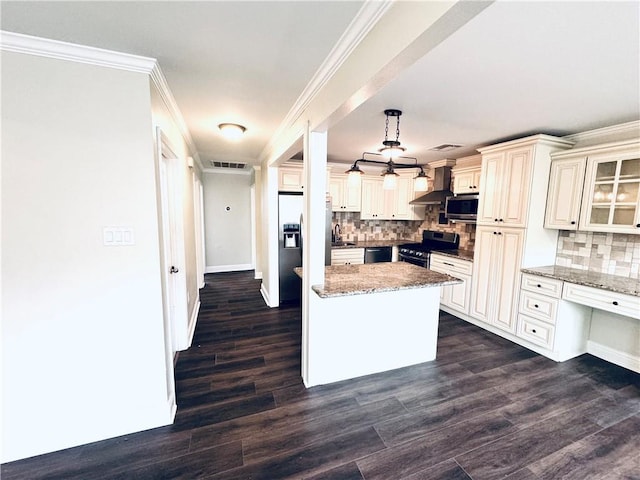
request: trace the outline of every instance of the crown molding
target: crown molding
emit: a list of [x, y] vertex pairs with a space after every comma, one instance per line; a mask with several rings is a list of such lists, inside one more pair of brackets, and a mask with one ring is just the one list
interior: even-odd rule
[[627, 137], [636, 138], [640, 136], [640, 120], [625, 123], [578, 133], [561, 137], [575, 143], [579, 144], [605, 137]]
[[146, 74], [150, 76], [169, 112], [179, 129], [199, 168], [204, 169], [193, 140], [171, 91], [156, 59], [152, 58], [54, 40], [27, 35], [4, 31], [0, 31], [0, 50], [75, 62], [117, 69]]
[[169, 112], [172, 118], [178, 127], [186, 143], [200, 170], [204, 171], [205, 169], [202, 163], [197, 150], [181, 112], [169, 87], [165, 77], [157, 62], [149, 73], [152, 81]]
[[292, 127], [315, 97], [333, 76], [363, 39], [392, 5], [394, 0], [368, 1], [363, 5], [311, 79], [291, 108], [279, 126], [259, 157], [261, 161], [267, 158], [268, 152], [272, 151], [276, 140], [280, 138], [283, 133]]
[[27, 54], [100, 66], [141, 73], [149, 74], [156, 65], [157, 59], [118, 52], [87, 46], [4, 31], [0, 31], [0, 50], [17, 53]]

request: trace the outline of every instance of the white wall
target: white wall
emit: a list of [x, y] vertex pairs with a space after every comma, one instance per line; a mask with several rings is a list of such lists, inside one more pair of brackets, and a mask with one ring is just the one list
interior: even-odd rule
[[205, 172], [203, 177], [204, 197], [206, 273], [223, 271], [248, 270], [253, 268], [251, 252], [251, 187], [252, 179], [250, 174], [244, 174], [217, 172]]
[[[148, 75], [3, 51], [2, 56], [2, 346], [2, 434], [4, 462], [170, 423], [165, 367], [155, 175]], [[126, 226], [134, 229], [135, 246], [103, 246], [104, 226]]]

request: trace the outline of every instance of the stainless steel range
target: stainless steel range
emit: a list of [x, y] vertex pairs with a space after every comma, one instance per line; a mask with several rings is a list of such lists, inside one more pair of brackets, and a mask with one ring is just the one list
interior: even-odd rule
[[410, 263], [427, 268], [429, 267], [430, 252], [434, 250], [456, 250], [459, 246], [459, 235], [456, 233], [443, 232], [437, 231], [423, 230], [423, 238], [421, 243], [412, 243], [402, 244], [398, 246], [398, 260]]

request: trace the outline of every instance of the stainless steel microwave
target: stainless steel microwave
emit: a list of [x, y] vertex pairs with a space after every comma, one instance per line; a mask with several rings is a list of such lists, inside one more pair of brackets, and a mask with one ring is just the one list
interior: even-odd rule
[[445, 214], [448, 220], [457, 222], [470, 223], [475, 223], [477, 218], [478, 202], [479, 196], [475, 194], [466, 194], [468, 195], [448, 196], [445, 201]]

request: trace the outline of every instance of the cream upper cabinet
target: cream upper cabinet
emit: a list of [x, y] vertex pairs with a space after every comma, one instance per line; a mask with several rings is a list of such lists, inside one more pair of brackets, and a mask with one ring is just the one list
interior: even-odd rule
[[300, 167], [278, 167], [278, 179], [279, 191], [290, 192], [302, 192], [304, 188], [303, 183], [303, 169]]
[[361, 219], [378, 219], [383, 217], [383, 207], [382, 182], [379, 178], [363, 177], [361, 184]]
[[[538, 202], [541, 195], [543, 199], [547, 189], [550, 153], [571, 147], [573, 143], [559, 138], [546, 135], [537, 135], [479, 149], [482, 154], [482, 163], [477, 224], [522, 227], [529, 226], [529, 216], [532, 212], [536, 217], [539, 211], [531, 212], [531, 199], [535, 198]], [[538, 209], [544, 215], [544, 209]]]
[[456, 195], [463, 194], [478, 193], [480, 188], [481, 168], [477, 166], [476, 168], [464, 169], [453, 169], [454, 176], [453, 187], [453, 193]]
[[640, 233], [640, 143], [636, 141], [603, 149], [587, 157], [586, 170], [583, 194], [583, 206], [581, 210], [579, 226], [580, 230], [626, 233]]
[[473, 269], [470, 315], [484, 322], [511, 333], [515, 332], [516, 327], [518, 296], [520, 281], [520, 272], [525, 233], [525, 229], [487, 226], [478, 226], [476, 231], [475, 254]]
[[348, 179], [348, 175], [342, 174], [331, 174], [329, 184], [329, 189], [332, 200], [332, 211], [353, 212], [361, 212], [361, 178], [356, 185], [350, 185]]
[[383, 189], [383, 179], [379, 176], [370, 176], [366, 175], [362, 177], [361, 213], [360, 218], [364, 220], [370, 219], [385, 220], [418, 220], [424, 218], [424, 207], [410, 205], [409, 202], [416, 196], [413, 187], [413, 175], [401, 174], [397, 178], [397, 185], [395, 189], [391, 190], [387, 190]]
[[529, 146], [512, 150], [492, 153], [483, 158], [479, 205], [477, 223], [481, 224], [504, 225], [524, 227], [527, 219], [530, 191], [529, 187], [531, 171], [533, 147]]
[[575, 154], [567, 157], [566, 151], [558, 156], [551, 155], [552, 159], [549, 181], [544, 226], [548, 228], [564, 230], [577, 230], [578, 228], [586, 162], [586, 158], [582, 155], [575, 156]]

